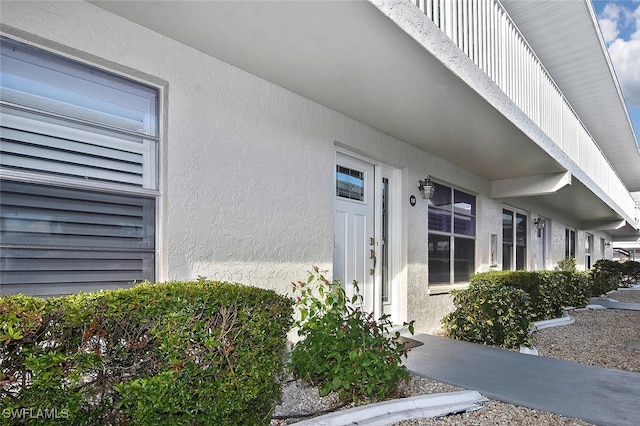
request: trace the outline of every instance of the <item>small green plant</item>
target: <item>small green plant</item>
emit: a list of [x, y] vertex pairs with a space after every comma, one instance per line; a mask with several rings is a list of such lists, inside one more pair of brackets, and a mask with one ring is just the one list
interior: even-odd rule
[[563, 271], [575, 271], [576, 269], [576, 259], [572, 257], [569, 257], [558, 261], [558, 268]]
[[445, 332], [451, 338], [472, 342], [511, 348], [517, 348], [523, 345], [529, 347], [533, 345], [534, 337], [529, 332], [531, 321], [531, 309], [530, 298], [525, 291], [510, 286], [496, 285], [481, 282], [466, 289], [453, 291], [455, 310], [446, 315], [442, 320]]
[[[331, 392], [337, 392], [340, 398], [356, 400], [363, 397], [376, 400], [384, 399], [396, 388], [399, 382], [409, 378], [409, 373], [401, 363], [402, 357], [406, 357], [408, 350], [399, 340], [401, 333], [388, 334], [391, 324], [388, 316], [384, 315], [377, 322], [371, 313], [363, 312], [360, 308], [351, 306], [363, 300], [358, 291], [358, 284], [354, 281], [355, 295], [349, 300], [340, 282], [336, 280], [330, 281], [315, 267], [306, 280], [293, 283], [293, 292], [296, 299], [295, 306], [300, 317], [295, 324], [299, 328], [298, 335], [304, 339], [296, 344], [291, 353], [291, 363], [294, 374], [302, 379], [320, 387], [320, 394], [325, 395]], [[406, 324], [413, 335], [413, 322]]]

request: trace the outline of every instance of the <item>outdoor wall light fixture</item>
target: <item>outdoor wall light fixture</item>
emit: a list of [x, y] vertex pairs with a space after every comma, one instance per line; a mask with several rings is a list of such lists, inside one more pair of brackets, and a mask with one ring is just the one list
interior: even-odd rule
[[605, 244], [606, 247], [610, 247], [611, 246], [611, 242], [607, 241]]
[[536, 218], [534, 221], [534, 223], [537, 229], [540, 230], [544, 229], [545, 225], [545, 221], [544, 220], [540, 218]]
[[436, 188], [428, 176], [427, 178], [423, 180], [419, 180], [419, 183], [418, 188], [421, 194], [423, 199], [431, 199], [434, 193], [435, 189]]

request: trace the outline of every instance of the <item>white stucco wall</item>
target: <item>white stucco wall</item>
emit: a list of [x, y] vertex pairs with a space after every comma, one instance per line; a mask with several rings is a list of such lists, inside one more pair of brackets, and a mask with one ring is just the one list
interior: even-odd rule
[[[413, 208], [408, 204], [410, 194], [418, 195], [417, 181], [428, 175], [477, 195], [477, 224], [476, 263], [478, 272], [490, 270], [490, 234], [498, 234], [498, 263], [502, 258], [502, 201], [489, 198], [490, 183], [485, 179], [275, 85], [91, 5], [83, 2], [2, 2], [2, 33], [162, 87], [165, 99], [159, 215], [158, 280], [195, 278], [199, 275], [213, 279], [234, 281], [288, 292], [291, 280], [305, 278], [305, 271], [313, 264], [330, 269], [333, 255], [333, 212], [335, 152], [336, 144], [401, 170], [402, 182], [400, 213], [403, 240], [399, 274], [401, 319], [416, 319], [419, 330], [438, 328], [440, 318], [452, 307], [450, 295], [429, 295], [427, 281], [427, 204], [421, 201]], [[564, 257], [564, 225], [552, 220], [550, 254], [555, 258]], [[512, 200], [513, 206], [553, 218], [556, 213], [526, 204], [526, 200]]]

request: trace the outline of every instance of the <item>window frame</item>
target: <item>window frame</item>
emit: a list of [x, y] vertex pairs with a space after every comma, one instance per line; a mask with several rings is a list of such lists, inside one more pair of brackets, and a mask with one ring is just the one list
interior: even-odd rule
[[[447, 292], [452, 288], [468, 285], [470, 276], [476, 269], [477, 214], [477, 195], [454, 186], [437, 182], [433, 182], [435, 186], [434, 197], [440, 196], [439, 191], [448, 190], [450, 194], [441, 201], [444, 202], [449, 201], [448, 206], [436, 205], [433, 197], [428, 201], [427, 222], [428, 241], [427, 254], [428, 284], [430, 294], [437, 294]], [[435, 281], [431, 278], [435, 275], [433, 263], [437, 259], [432, 256], [431, 244], [436, 242], [448, 245], [448, 273], [448, 281]], [[457, 247], [468, 241], [472, 241], [471, 258], [457, 259], [456, 254], [462, 250]], [[465, 262], [470, 265], [471, 271], [466, 279], [455, 279], [459, 272], [456, 267]], [[469, 207], [469, 214], [465, 213], [464, 209], [456, 208], [457, 200], [469, 199], [473, 203]], [[447, 230], [432, 228], [435, 218], [443, 218], [447, 224]], [[460, 219], [470, 220], [470, 225], [467, 233], [461, 232]]]
[[[503, 206], [502, 211], [502, 236], [503, 240], [502, 249], [502, 270], [529, 270], [529, 252], [530, 248], [529, 233], [529, 215], [524, 211], [507, 206]], [[505, 260], [506, 251], [505, 248], [505, 226], [504, 217], [507, 212], [511, 214], [512, 226], [511, 224], [510, 247], [509, 254], [510, 264], [509, 269], [506, 269]], [[523, 238], [524, 244], [520, 243], [518, 224], [524, 225]], [[518, 256], [519, 250], [523, 251], [523, 255]]]
[[566, 226], [565, 231], [565, 259], [572, 258], [576, 259], [576, 253], [577, 233], [575, 229]]
[[594, 234], [586, 232], [585, 235], [585, 270], [591, 269], [593, 265], [594, 250], [595, 240]]
[[[151, 156], [144, 155], [141, 163], [143, 171], [141, 184], [127, 184], [60, 175], [51, 174], [42, 169], [22, 170], [3, 166], [0, 170], [0, 180], [25, 184], [33, 184], [85, 192], [120, 195], [151, 201], [152, 209], [149, 213], [145, 213], [145, 226], [153, 226], [150, 271], [154, 280], [159, 279], [160, 227], [160, 185], [161, 179], [163, 120], [164, 89], [166, 85], [161, 83], [151, 76], [147, 80], [132, 75], [141, 73], [131, 70], [131, 75], [112, 71], [102, 60], [92, 63], [55, 50], [32, 45], [6, 36], [2, 36], [2, 43], [12, 43], [34, 53], [34, 60], [45, 60], [50, 57], [83, 70], [95, 70], [103, 80], [112, 76], [116, 85], [125, 82], [135, 91], [139, 89], [156, 94], [153, 106], [151, 128], [145, 120], [146, 129], [135, 131], [117, 126], [117, 120], [113, 126], [106, 122], [98, 122], [91, 120], [90, 114], [79, 117], [70, 116], [66, 113], [74, 107], [63, 111], [40, 109], [28, 104], [20, 105], [5, 99], [0, 100], [1, 107], [11, 109], [17, 116], [22, 115], [37, 122], [36, 117], [42, 117], [42, 124], [45, 129], [49, 120], [54, 120], [63, 128], [68, 128], [70, 133], [83, 129], [89, 131], [94, 130], [96, 135], [103, 135], [107, 137], [139, 140], [144, 144], [151, 144]], [[44, 108], [56, 102], [44, 102]], [[33, 293], [37, 295], [37, 289], [33, 286]], [[27, 290], [31, 284], [23, 284]], [[47, 133], [41, 133], [50, 138]], [[145, 265], [144, 270], [150, 270]], [[149, 258], [144, 255], [148, 262]]]

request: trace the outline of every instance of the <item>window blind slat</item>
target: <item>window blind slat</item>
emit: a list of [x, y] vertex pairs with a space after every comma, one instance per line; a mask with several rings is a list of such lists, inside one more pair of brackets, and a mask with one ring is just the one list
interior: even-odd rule
[[133, 132], [145, 133], [143, 120], [134, 120], [103, 113], [89, 109], [43, 97], [20, 92], [4, 86], [3, 91], [3, 99], [4, 101], [26, 106], [40, 110], [50, 111], [54, 111], [58, 114], [76, 118], [91, 122], [109, 124], [109, 125]]
[[50, 136], [56, 138], [77, 141], [90, 145], [128, 152], [143, 154], [149, 150], [144, 147], [144, 141], [149, 140], [138, 136], [116, 132], [109, 129], [98, 128], [79, 122], [53, 116], [49, 116], [33, 111], [24, 110], [7, 105], [0, 105], [0, 123], [3, 127]]
[[93, 156], [119, 162], [118, 164], [126, 164], [125, 162], [142, 164], [142, 153], [133, 151], [124, 151], [120, 149], [114, 149], [111, 147], [102, 147], [85, 143], [33, 133], [2, 127], [2, 138], [16, 144], [21, 143], [26, 144], [30, 147], [35, 147], [53, 150], [65, 151], [69, 153], [74, 153], [78, 155]]
[[107, 278], [111, 281], [130, 282], [137, 281], [141, 281], [145, 279], [143, 273], [140, 268], [137, 270], [97, 270], [75, 271], [71, 270], [55, 271], [49, 271], [45, 274], [40, 271], [3, 271], [3, 279], [13, 284], [27, 285], [27, 284], [58, 283], [62, 284], [69, 283], [76, 283], [99, 282], [103, 280], [99, 277]]
[[[110, 214], [96, 215], [87, 215], [82, 212], [78, 212], [59, 210], [56, 213], [57, 220], [73, 223], [83, 223], [93, 225], [117, 225], [126, 226], [131, 223], [131, 216]], [[8, 205], [3, 207], [1, 213], [3, 218], [9, 218], [18, 217], [24, 220], [39, 220], [43, 217], [40, 209], [36, 209], [29, 207], [19, 207]], [[137, 216], [142, 218], [142, 212]]]
[[133, 185], [138, 186], [142, 186], [142, 178], [141, 174], [138, 175], [103, 169], [93, 168], [74, 164], [57, 162], [50, 159], [29, 158], [20, 156], [13, 156], [3, 152], [2, 159], [0, 163], [4, 168], [26, 171], [37, 172], [46, 172], [46, 174], [82, 178], [88, 180], [93, 180]]
[[20, 111], [4, 106], [0, 116], [2, 143], [1, 147], [0, 166], [6, 169], [82, 179], [148, 188], [155, 188], [155, 180], [147, 174], [155, 172], [155, 167], [145, 163], [155, 160], [154, 150], [156, 144], [122, 135], [108, 135], [92, 133], [88, 129], [74, 128], [62, 120], [52, 119], [46, 122], [37, 119], [39, 114]]
[[84, 237], [105, 236], [111, 239], [116, 238], [136, 238], [143, 237], [143, 228], [142, 224], [132, 224], [128, 225], [120, 224], [116, 224], [102, 225], [67, 222], [56, 218], [56, 221], [46, 220], [25, 220], [22, 218], [4, 218], [0, 224], [0, 231], [5, 232], [37, 234], [43, 234], [45, 238], [59, 234], [64, 235]]
[[107, 194], [100, 194], [99, 200], [84, 194], [97, 194], [90, 191], [75, 191], [62, 188], [57, 188], [40, 185], [32, 185], [28, 187], [28, 192], [24, 192], [24, 185], [16, 182], [4, 181], [0, 190], [2, 194], [2, 212], [7, 208], [33, 207], [39, 209], [47, 209], [51, 215], [57, 215], [61, 211], [77, 212], [81, 214], [89, 213], [94, 214], [141, 217], [145, 206], [150, 203], [150, 199]]

